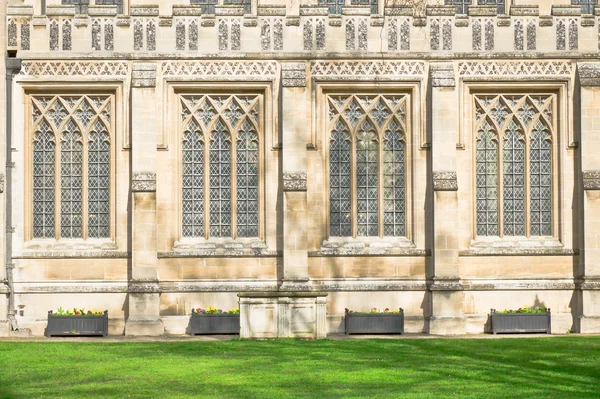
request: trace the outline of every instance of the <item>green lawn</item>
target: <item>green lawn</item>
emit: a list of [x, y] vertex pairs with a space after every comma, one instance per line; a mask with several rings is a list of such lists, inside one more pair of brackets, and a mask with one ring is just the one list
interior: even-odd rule
[[281, 340], [272, 341], [156, 342], [152, 343], [0, 342], [0, 398], [350, 398], [579, 398], [600, 398], [600, 337], [565, 337], [512, 339], [431, 339], [316, 341]]

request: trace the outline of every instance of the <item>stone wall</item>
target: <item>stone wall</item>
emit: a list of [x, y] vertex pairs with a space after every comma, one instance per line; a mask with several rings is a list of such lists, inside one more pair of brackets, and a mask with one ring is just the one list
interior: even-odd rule
[[[553, 309], [553, 331], [600, 332], [600, 273], [595, 254], [599, 231], [596, 215], [600, 203], [597, 146], [600, 121], [599, 7], [594, 15], [581, 15], [580, 9], [556, 1], [551, 9], [514, 5], [508, 15], [497, 15], [495, 7], [470, 7], [468, 15], [457, 15], [453, 6], [429, 6], [424, 16], [407, 7], [381, 7], [381, 14], [371, 15], [369, 8], [345, 6], [341, 15], [329, 14], [326, 7], [302, 4], [298, 7], [253, 3], [251, 15], [236, 7], [218, 5], [215, 15], [203, 15], [198, 8], [167, 3], [154, 6], [131, 4], [121, 16], [113, 6], [90, 6], [88, 15], [75, 15], [74, 7], [49, 3], [45, 16], [27, 2], [7, 7], [7, 37], [0, 42], [16, 52], [23, 65], [13, 81], [12, 142], [13, 178], [4, 184], [12, 189], [12, 224], [9, 261], [0, 273], [1, 281], [10, 267], [15, 284], [2, 283], [3, 297], [13, 289], [18, 324], [42, 335], [48, 310], [72, 306], [109, 309], [111, 334], [145, 335], [184, 333], [192, 307], [216, 306], [224, 309], [236, 306], [240, 291], [254, 303], [256, 295], [280, 298], [274, 292], [326, 293], [327, 332], [343, 332], [343, 309], [405, 308], [407, 331], [440, 334], [480, 333], [489, 330], [486, 317], [490, 309], [540, 305]], [[39, 239], [32, 236], [32, 98], [49, 94], [62, 97], [102, 95], [111, 98], [110, 146], [111, 162], [110, 234], [106, 239]], [[476, 96], [491, 94], [508, 96], [544, 95], [552, 97], [552, 235], [543, 237], [483, 237], [476, 232]], [[403, 101], [406, 184], [405, 235], [390, 238], [381, 232], [372, 237], [330, 235], [329, 156], [329, 99], [338, 96], [395, 96]], [[191, 238], [182, 233], [182, 155], [185, 109], [195, 110], [204, 95], [238, 102], [249, 116], [255, 100], [259, 165], [258, 234], [255, 238]], [[6, 319], [8, 304], [0, 301], [0, 318]]]

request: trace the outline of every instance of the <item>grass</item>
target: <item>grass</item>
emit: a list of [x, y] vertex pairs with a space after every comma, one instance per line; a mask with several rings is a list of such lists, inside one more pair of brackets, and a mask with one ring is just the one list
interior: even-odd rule
[[600, 337], [571, 337], [494, 339], [431, 339], [315, 341], [281, 340], [276, 341], [158, 342], [148, 343], [0, 342], [0, 398], [258, 398], [263, 399], [286, 398], [545, 398], [600, 398]]

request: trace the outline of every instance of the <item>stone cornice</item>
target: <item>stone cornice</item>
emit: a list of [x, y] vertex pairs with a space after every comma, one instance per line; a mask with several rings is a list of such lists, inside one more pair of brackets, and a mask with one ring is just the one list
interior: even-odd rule
[[132, 183], [131, 188], [133, 192], [156, 192], [156, 173], [150, 172], [142, 172], [140, 173], [133, 173], [132, 179]]
[[282, 63], [281, 69], [282, 73], [282, 87], [306, 87], [306, 64], [303, 62], [292, 62], [290, 63]]
[[132, 87], [147, 88], [151, 88], [156, 86], [156, 73], [157, 67], [156, 63], [134, 63], [132, 71]]
[[434, 191], [458, 191], [457, 175], [456, 171], [433, 171], [433, 187]]
[[577, 64], [580, 81], [581, 86], [586, 87], [600, 87], [600, 62], [581, 62]]
[[583, 186], [584, 190], [600, 190], [600, 170], [590, 170], [586, 171], [583, 171]]
[[283, 172], [283, 191], [307, 191], [307, 176], [306, 172]]
[[455, 87], [456, 84], [455, 79], [454, 63], [431, 63], [430, 66], [431, 83], [432, 87]]

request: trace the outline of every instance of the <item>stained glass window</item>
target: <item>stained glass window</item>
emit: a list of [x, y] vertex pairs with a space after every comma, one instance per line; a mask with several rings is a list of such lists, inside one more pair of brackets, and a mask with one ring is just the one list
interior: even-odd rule
[[[79, 96], [32, 96], [33, 152], [33, 238], [110, 238], [110, 136], [112, 97], [107, 95]], [[56, 185], [55, 173], [61, 175]]]
[[467, 14], [468, 10], [468, 6], [472, 4], [472, 0], [445, 0], [445, 4], [448, 5], [455, 5], [456, 7], [456, 13], [459, 14]]
[[406, 236], [406, 228], [405, 173], [406, 95], [329, 95], [327, 101], [328, 107], [329, 139], [329, 235], [335, 237], [370, 236]]
[[[520, 95], [475, 95], [475, 117], [477, 129], [476, 156], [476, 176], [477, 236], [552, 236], [552, 176], [553, 96], [545, 94], [539, 95]], [[498, 182], [502, 182], [501, 191]], [[525, 202], [529, 196], [529, 205]]]
[[583, 14], [594, 14], [594, 9], [598, 4], [598, 0], [571, 0], [572, 5], [580, 5]]
[[182, 236], [207, 238], [214, 237], [259, 237], [259, 173], [260, 95], [183, 95], [180, 102], [183, 131], [182, 146]]

